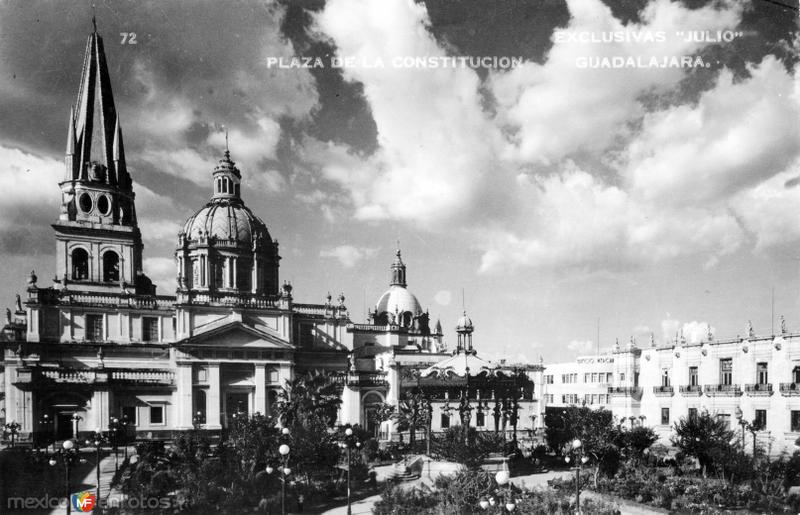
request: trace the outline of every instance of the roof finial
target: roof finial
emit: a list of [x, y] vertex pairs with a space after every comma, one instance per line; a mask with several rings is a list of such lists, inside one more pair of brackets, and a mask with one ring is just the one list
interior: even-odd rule
[[96, 35], [97, 32], [96, 17], [96, 6], [94, 2], [92, 4], [92, 19], [93, 31]]

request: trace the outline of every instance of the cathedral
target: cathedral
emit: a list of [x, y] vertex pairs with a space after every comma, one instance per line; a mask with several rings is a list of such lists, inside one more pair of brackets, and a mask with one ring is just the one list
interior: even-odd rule
[[450, 413], [450, 401], [460, 398], [460, 422], [490, 431], [488, 420], [494, 413], [494, 430], [542, 427], [538, 397], [542, 365], [494, 363], [481, 359], [472, 345], [473, 324], [466, 315], [458, 322], [456, 350], [448, 351], [440, 322], [434, 325], [406, 284], [406, 266], [398, 249], [390, 269], [390, 284], [363, 324], [351, 322], [343, 294], [320, 305], [295, 302], [292, 285], [279, 279], [279, 245], [262, 220], [243, 203], [241, 174], [228, 149], [209, 173], [210, 200], [186, 220], [177, 236], [175, 254], [177, 289], [174, 295], [156, 294], [156, 287], [143, 271], [143, 243], [137, 220], [133, 179], [127, 170], [121, 123], [116, 111], [102, 39], [96, 30], [88, 36], [76, 104], [68, 122], [64, 175], [59, 184], [62, 205], [53, 226], [56, 244], [55, 278], [47, 285], [31, 271], [25, 292], [8, 315], [0, 336], [3, 353], [0, 376], [4, 423], [19, 423], [18, 441], [34, 440], [38, 434], [61, 440], [108, 428], [112, 420], [122, 420], [136, 437], [169, 439], [177, 432], [198, 426], [211, 431], [222, 431], [238, 413], [271, 415], [281, 388], [294, 377], [314, 370], [335, 372], [342, 394], [339, 424], [361, 424], [386, 440], [398, 436], [394, 422], [377, 420], [370, 413], [383, 403], [399, 404], [411, 392], [426, 392], [433, 431], [459, 423]]

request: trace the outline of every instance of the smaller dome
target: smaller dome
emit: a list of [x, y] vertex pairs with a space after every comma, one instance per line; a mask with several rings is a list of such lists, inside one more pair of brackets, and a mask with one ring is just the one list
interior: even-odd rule
[[456, 329], [457, 332], [471, 332], [475, 329], [471, 320], [467, 315], [465, 311], [462, 316], [458, 319]]
[[389, 313], [393, 314], [397, 313], [402, 314], [407, 312], [414, 316], [416, 316], [422, 312], [421, 306], [416, 297], [403, 286], [393, 285], [381, 296], [376, 306], [376, 311], [378, 314]]

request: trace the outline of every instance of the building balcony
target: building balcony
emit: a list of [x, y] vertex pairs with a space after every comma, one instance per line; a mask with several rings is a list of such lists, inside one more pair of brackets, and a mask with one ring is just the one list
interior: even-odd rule
[[703, 389], [705, 394], [712, 397], [717, 396], [739, 396], [743, 393], [739, 385], [715, 384], [710, 385], [704, 385]]
[[786, 396], [800, 396], [800, 383], [780, 383], [780, 389], [781, 395]]
[[340, 385], [345, 385], [356, 388], [359, 387], [388, 387], [388, 383], [385, 372], [348, 372], [350, 373], [340, 375], [336, 378], [335, 382]]
[[680, 385], [679, 388], [679, 392], [684, 396], [698, 396], [702, 395], [702, 387], [699, 385]]
[[30, 367], [17, 369], [17, 377], [14, 383], [18, 388], [25, 390], [45, 388], [59, 388], [63, 385], [76, 386], [86, 386], [95, 389], [104, 389], [117, 386], [134, 387], [171, 387], [175, 385], [174, 374], [171, 370], [155, 369], [122, 369], [102, 368], [82, 369]]
[[758, 383], [754, 384], [745, 384], [745, 391], [748, 396], [769, 396], [773, 394], [773, 389], [772, 384], [768, 383]]
[[674, 396], [674, 388], [671, 386], [653, 386], [653, 392], [655, 396], [665, 397], [666, 396]]
[[85, 306], [101, 308], [106, 307], [163, 310], [173, 309], [176, 297], [164, 295], [143, 295], [128, 293], [113, 293], [73, 290], [69, 288], [65, 290], [59, 290], [50, 288], [42, 289], [29, 289], [27, 304], [65, 305], [76, 306]]
[[259, 309], [280, 309], [281, 296], [235, 292], [237, 291], [215, 291], [200, 292], [190, 291], [179, 291], [176, 302], [179, 304], [184, 304], [218, 306], [226, 306]]
[[642, 387], [608, 387], [608, 394], [612, 396], [616, 396], [631, 397], [637, 400], [640, 400], [642, 395]]

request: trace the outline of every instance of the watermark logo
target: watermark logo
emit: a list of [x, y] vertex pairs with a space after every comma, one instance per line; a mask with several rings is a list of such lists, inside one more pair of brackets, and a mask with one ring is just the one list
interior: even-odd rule
[[71, 499], [71, 505], [73, 509], [79, 512], [90, 512], [96, 507], [96, 496], [90, 492], [82, 492], [80, 493], [72, 494]]

